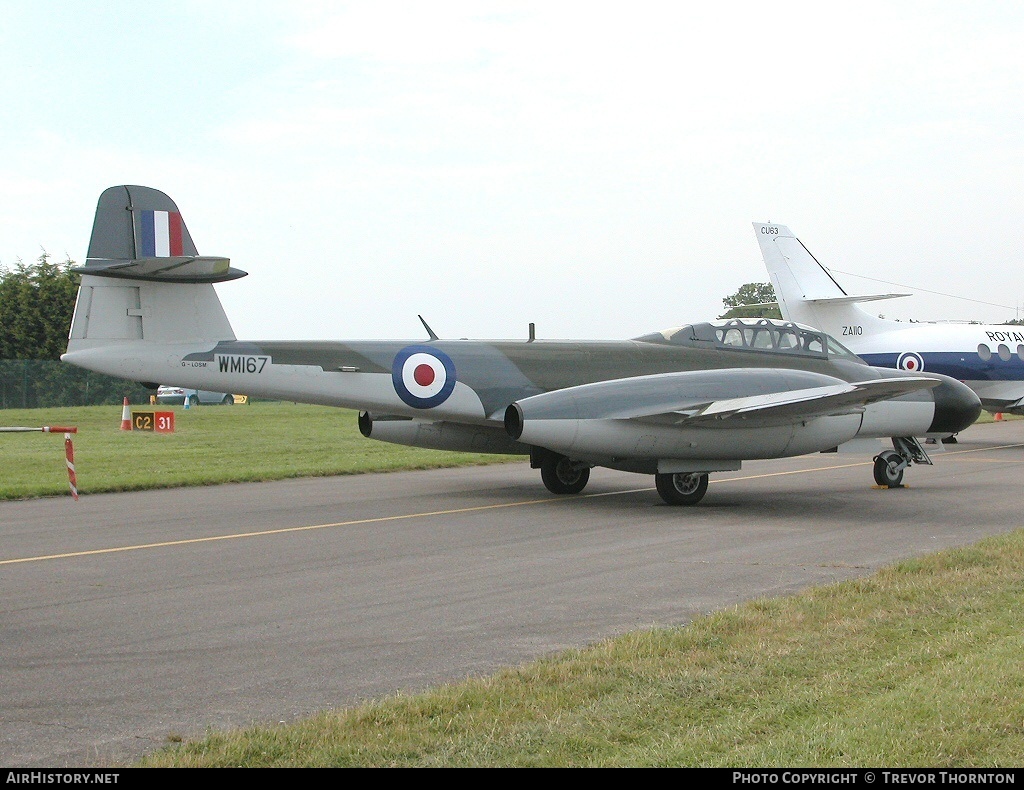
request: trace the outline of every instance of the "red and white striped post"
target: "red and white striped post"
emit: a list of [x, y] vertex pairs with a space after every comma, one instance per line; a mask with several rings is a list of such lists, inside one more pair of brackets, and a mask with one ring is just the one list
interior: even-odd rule
[[65, 433], [65, 447], [66, 461], [69, 479], [69, 483], [71, 494], [74, 500], [78, 501], [78, 494], [76, 473], [74, 464], [73, 443], [72, 445], [71, 433]]
[[45, 426], [43, 427], [0, 427], [0, 432], [32, 432], [55, 433], [64, 433], [66, 462], [69, 478], [69, 483], [72, 497], [77, 501], [79, 497], [78, 494], [76, 472], [75, 472], [71, 434], [77, 433], [77, 427], [69, 426]]

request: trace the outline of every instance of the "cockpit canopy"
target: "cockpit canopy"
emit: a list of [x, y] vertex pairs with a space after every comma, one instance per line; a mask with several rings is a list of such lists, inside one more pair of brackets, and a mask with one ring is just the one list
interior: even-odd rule
[[735, 318], [702, 323], [690, 324], [635, 338], [642, 342], [708, 348], [730, 349], [822, 358], [831, 357], [863, 362], [834, 338], [825, 333], [808, 326], [785, 321], [762, 318]]

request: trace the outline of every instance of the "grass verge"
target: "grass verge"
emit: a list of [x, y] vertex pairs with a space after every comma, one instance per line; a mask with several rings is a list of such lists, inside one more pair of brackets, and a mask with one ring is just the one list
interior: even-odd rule
[[[132, 406], [133, 411], [174, 411], [175, 432], [121, 431], [122, 406], [108, 406], [0, 411], [2, 426], [40, 427], [49, 425], [76, 426], [79, 432], [72, 436], [78, 489], [81, 494], [318, 476], [504, 462], [524, 457], [447, 452], [400, 446], [367, 439], [358, 432], [357, 412], [351, 410], [281, 402], [254, 402], [247, 405], [194, 407]], [[28, 433], [0, 433], [0, 500], [70, 495], [63, 438], [61, 434]]]
[[[175, 432], [121, 431], [122, 406], [106, 406], [0, 411], [0, 425], [32, 427], [68, 425], [79, 428], [72, 440], [79, 494], [84, 494], [240, 482], [253, 482], [299, 477], [324, 476], [523, 461], [525, 457], [429, 450], [384, 443], [364, 438], [358, 431], [356, 411], [295, 403], [257, 401], [247, 405], [194, 407], [132, 406], [133, 411], [174, 411]], [[0, 432], [0, 500], [70, 495], [62, 436], [58, 434]], [[992, 422], [992, 415], [984, 412], [978, 423]]]
[[868, 578], [821, 587], [793, 597], [759, 600], [700, 619], [684, 627], [637, 632], [481, 678], [322, 714], [296, 724], [211, 733], [205, 739], [167, 747], [139, 762], [142, 767], [911, 767], [951, 768], [1020, 766], [1024, 745], [1024, 680], [1020, 660], [1024, 646], [1019, 614], [1024, 608], [1024, 530], [971, 546], [901, 563]]

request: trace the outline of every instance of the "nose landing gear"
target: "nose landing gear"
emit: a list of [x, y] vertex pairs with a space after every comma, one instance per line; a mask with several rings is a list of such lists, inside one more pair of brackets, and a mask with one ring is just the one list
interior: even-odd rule
[[901, 488], [905, 469], [913, 463], [932, 465], [931, 461], [919, 440], [914, 437], [892, 437], [894, 450], [887, 450], [875, 456], [873, 470], [874, 480], [878, 486], [889, 488]]

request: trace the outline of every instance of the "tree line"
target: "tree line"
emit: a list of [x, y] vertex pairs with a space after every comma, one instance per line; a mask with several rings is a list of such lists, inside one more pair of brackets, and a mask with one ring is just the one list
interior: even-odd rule
[[0, 264], [0, 408], [24, 408], [122, 403], [125, 396], [133, 403], [148, 403], [151, 391], [136, 383], [87, 371], [59, 361], [61, 353], [65, 352], [79, 284], [79, 276], [71, 270], [76, 264], [70, 259], [57, 263], [44, 251], [34, 263], [26, 264], [19, 260], [12, 268]]

